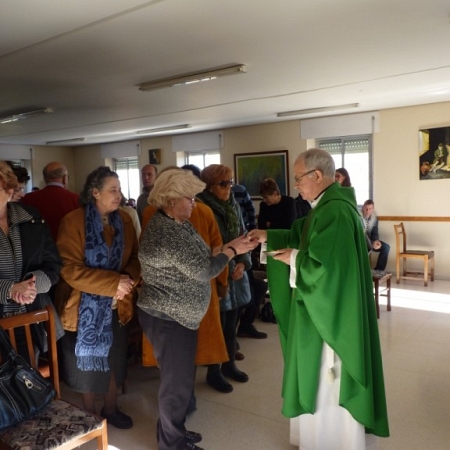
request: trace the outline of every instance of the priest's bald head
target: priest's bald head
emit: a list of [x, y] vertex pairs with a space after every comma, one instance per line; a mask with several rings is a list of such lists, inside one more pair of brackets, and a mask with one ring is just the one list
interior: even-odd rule
[[313, 148], [301, 153], [297, 158], [294, 165], [294, 171], [295, 187], [304, 199], [311, 201], [315, 200], [323, 191], [335, 181], [335, 165], [333, 159], [329, 153], [321, 149]]

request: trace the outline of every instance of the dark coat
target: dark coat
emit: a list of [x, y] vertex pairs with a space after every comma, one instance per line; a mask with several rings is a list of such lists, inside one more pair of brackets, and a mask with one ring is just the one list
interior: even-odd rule
[[[55, 286], [59, 279], [59, 274], [62, 266], [62, 262], [57, 249], [46, 222], [42, 219], [37, 209], [26, 205], [10, 203], [9, 207], [14, 208], [20, 208], [26, 211], [31, 217], [21, 220], [18, 224], [20, 231], [22, 254], [22, 262], [21, 281], [31, 277], [33, 272], [38, 271], [44, 272], [51, 281], [52, 286]], [[33, 303], [26, 306], [29, 311], [41, 309], [48, 305], [54, 306], [49, 293], [45, 293], [39, 293]], [[39, 331], [35, 338], [40, 349], [44, 351], [43, 344], [46, 340], [43, 326], [34, 328]], [[61, 337], [64, 333], [59, 317], [55, 314], [56, 320], [57, 338]], [[2, 315], [2, 309], [0, 304], [0, 315]]]

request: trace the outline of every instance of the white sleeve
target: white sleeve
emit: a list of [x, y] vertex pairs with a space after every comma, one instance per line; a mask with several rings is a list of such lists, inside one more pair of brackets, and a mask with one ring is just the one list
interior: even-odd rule
[[294, 249], [293, 249], [290, 256], [290, 278], [289, 280], [291, 288], [295, 288], [296, 286], [295, 282], [297, 273], [296, 272], [296, 267], [295, 263], [297, 255], [299, 251], [300, 250]]

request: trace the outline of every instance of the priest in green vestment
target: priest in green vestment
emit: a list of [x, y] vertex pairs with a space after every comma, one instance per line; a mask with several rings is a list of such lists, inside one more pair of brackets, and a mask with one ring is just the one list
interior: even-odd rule
[[332, 383], [336, 368], [328, 364], [328, 380], [321, 379], [321, 369], [324, 365], [325, 348], [332, 353], [339, 364], [338, 406], [348, 411], [356, 422], [362, 425], [365, 433], [385, 437], [389, 436], [386, 401], [380, 344], [371, 272], [364, 233], [357, 207], [353, 188], [343, 188], [333, 180], [335, 172], [333, 159], [326, 151], [311, 148], [298, 156], [294, 166], [296, 188], [303, 198], [311, 202], [312, 208], [306, 217], [296, 220], [290, 230], [252, 230], [248, 237], [267, 243], [267, 251], [279, 251], [273, 256], [268, 256], [267, 265], [270, 297], [278, 323], [285, 365], [282, 390], [283, 404], [282, 413], [289, 418], [316, 412], [319, 383]]

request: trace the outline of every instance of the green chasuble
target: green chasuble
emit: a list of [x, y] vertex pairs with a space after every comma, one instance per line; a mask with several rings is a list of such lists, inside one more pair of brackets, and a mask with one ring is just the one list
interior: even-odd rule
[[268, 250], [294, 248], [299, 250], [296, 260], [296, 288], [292, 289], [289, 284], [290, 266], [268, 257], [268, 278], [271, 301], [278, 321], [283, 354], [285, 363], [282, 393], [284, 399], [282, 413], [288, 417], [295, 417], [305, 413], [313, 414], [315, 410], [323, 344], [327, 343], [335, 352], [342, 362], [339, 405], [348, 410], [355, 420], [365, 426], [366, 432], [385, 437], [389, 436], [386, 402], [381, 353], [371, 273], [364, 233], [357, 207], [353, 188], [342, 188], [335, 182], [325, 192], [315, 208], [308, 213], [307, 217], [295, 221], [290, 230], [268, 230]]

